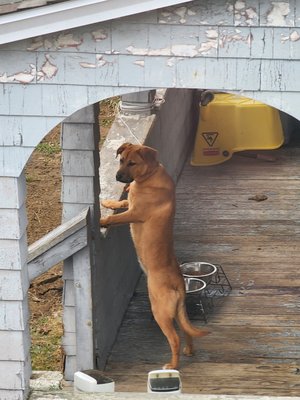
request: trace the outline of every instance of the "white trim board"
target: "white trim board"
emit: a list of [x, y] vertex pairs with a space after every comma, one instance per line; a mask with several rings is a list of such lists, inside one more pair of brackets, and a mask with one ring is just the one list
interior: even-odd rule
[[46, 34], [105, 21], [166, 7], [188, 2], [187, 0], [121, 0], [69, 0], [60, 3], [12, 13], [0, 16], [0, 45]]

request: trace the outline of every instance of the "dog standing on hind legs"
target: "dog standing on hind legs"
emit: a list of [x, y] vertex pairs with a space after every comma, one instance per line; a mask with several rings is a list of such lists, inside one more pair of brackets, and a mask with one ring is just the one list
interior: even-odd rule
[[168, 341], [172, 352], [172, 358], [163, 368], [168, 369], [176, 369], [179, 364], [180, 340], [174, 325], [175, 319], [184, 333], [186, 344], [183, 353], [190, 357], [193, 353], [193, 337], [206, 336], [209, 332], [194, 327], [190, 322], [187, 316], [185, 304], [185, 287], [184, 280], [174, 253], [173, 240], [173, 223], [175, 211], [175, 187], [173, 181], [164, 168], [157, 160], [157, 151], [147, 146], [124, 143], [117, 151], [117, 156], [120, 155], [120, 167], [116, 175], [116, 179], [121, 182], [130, 184], [128, 199], [120, 201], [112, 200], [103, 200], [102, 205], [107, 208], [116, 209], [124, 208], [128, 210], [121, 213], [108, 216], [100, 220], [101, 226], [107, 227], [113, 225], [129, 223], [132, 237], [141, 266], [147, 277], [147, 283], [152, 312], [155, 319]]

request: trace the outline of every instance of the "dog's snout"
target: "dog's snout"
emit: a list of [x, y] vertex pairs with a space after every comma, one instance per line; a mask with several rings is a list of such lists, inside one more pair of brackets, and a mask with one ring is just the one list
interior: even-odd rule
[[122, 179], [122, 174], [119, 172], [117, 172], [116, 175], [116, 179], [117, 181], [121, 181]]
[[126, 174], [122, 172], [118, 171], [116, 175], [116, 180], [123, 183], [130, 183], [134, 180], [131, 177]]

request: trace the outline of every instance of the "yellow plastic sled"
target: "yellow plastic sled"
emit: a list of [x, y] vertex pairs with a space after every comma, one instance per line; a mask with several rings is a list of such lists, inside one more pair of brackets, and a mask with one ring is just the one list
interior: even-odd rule
[[192, 166], [207, 166], [222, 163], [228, 160], [232, 157], [233, 153], [246, 150], [255, 150], [274, 149], [280, 147], [284, 141], [284, 135], [278, 110], [255, 100], [230, 94], [219, 93], [214, 95], [214, 100], [206, 106], [200, 106], [200, 114], [197, 132], [191, 162]]

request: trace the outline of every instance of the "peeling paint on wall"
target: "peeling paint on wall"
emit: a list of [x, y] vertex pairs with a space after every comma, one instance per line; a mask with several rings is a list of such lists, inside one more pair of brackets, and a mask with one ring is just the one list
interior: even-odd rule
[[209, 55], [211, 51], [211, 50], [215, 50], [219, 47], [218, 46], [219, 33], [217, 29], [210, 28], [205, 31], [205, 35], [208, 40], [206, 41], [201, 42], [198, 51], [201, 55]]
[[166, 63], [167, 66], [172, 67], [175, 65], [176, 59], [177, 58], [171, 57], [173, 58], [169, 58]]
[[[13, 79], [8, 81], [13, 81], [18, 82], [23, 84], [27, 84], [31, 82], [35, 79], [35, 74], [33, 73], [20, 72], [13, 75]], [[10, 76], [9, 78], [11, 78]]]
[[290, 36], [290, 40], [293, 42], [298, 41], [300, 38], [300, 36], [298, 32], [297, 31], [293, 31]]
[[103, 40], [105, 40], [108, 36], [107, 32], [103, 29], [99, 28], [101, 29], [96, 30], [91, 33], [93, 38], [96, 42]]
[[31, 45], [26, 49], [29, 51], [34, 51], [39, 49], [43, 47], [44, 43], [44, 41], [42, 39], [38, 38], [34, 38], [32, 41]]
[[182, 23], [186, 23], [186, 21], [185, 17], [187, 13], [187, 7], [182, 6], [184, 7], [180, 7], [176, 9], [175, 9], [174, 13], [180, 17], [180, 18], [179, 22]]
[[137, 60], [133, 63], [139, 66], [144, 67], [145, 65], [145, 61], [143, 60]]
[[300, 37], [299, 33], [295, 30], [289, 35], [287, 35], [281, 34], [281, 43], [284, 43], [288, 41], [295, 42], [299, 40], [300, 38]]
[[103, 55], [99, 54], [97, 54], [96, 57], [97, 63], [97, 67], [102, 67], [106, 65], [107, 63], [108, 65], [108, 61], [104, 59]]
[[56, 74], [58, 70], [57, 66], [51, 61], [51, 57], [48, 53], [45, 56], [45, 61], [39, 71], [34, 64], [29, 64], [29, 70], [22, 71], [11, 74], [4, 72], [0, 77], [0, 83], [17, 82], [15, 83], [27, 84], [31, 83], [35, 80], [40, 81], [47, 79], [52, 79]]
[[38, 80], [45, 78], [52, 79], [56, 74], [58, 70], [57, 66], [53, 63], [50, 60], [50, 55], [46, 54], [48, 55], [45, 55], [46, 60], [42, 66], [40, 71], [42, 74], [43, 75], [39, 75], [39, 79]]
[[33, 38], [31, 44], [27, 49], [29, 51], [34, 51], [38, 50], [42, 48], [46, 50], [58, 50], [68, 48], [79, 48], [83, 42], [83, 38], [76, 38], [76, 35], [72, 33], [66, 34], [60, 34], [56, 37], [44, 37], [46, 38], [41, 37]]
[[240, 25], [253, 26], [257, 24], [258, 20], [258, 14], [256, 9], [253, 6], [249, 8], [245, 1], [241, 1], [239, 0], [235, 2], [234, 6], [234, 10], [235, 26]]
[[219, 42], [220, 48], [224, 48], [226, 44], [231, 43], [238, 42], [242, 42], [246, 43], [250, 48], [254, 39], [253, 36], [251, 32], [246, 35], [242, 34], [241, 30], [237, 29], [236, 29], [232, 31], [228, 30], [224, 30], [221, 32]]
[[79, 65], [83, 68], [96, 68], [96, 64], [85, 62], [80, 62]]
[[144, 48], [137, 48], [133, 46], [128, 46], [126, 49], [130, 54], [135, 55], [147, 55], [148, 53], [148, 49]]
[[58, 49], [72, 47], [79, 47], [82, 43], [82, 39], [76, 39], [73, 34], [69, 33], [71, 34], [60, 34], [55, 42], [55, 48]]
[[268, 12], [267, 17], [267, 25], [270, 26], [286, 26], [286, 18], [290, 11], [290, 7], [288, 2], [272, 2], [272, 9]]
[[164, 10], [160, 13], [160, 17], [158, 21], [161, 25], [162, 24], [173, 22], [177, 22], [177, 21], [181, 24], [186, 24], [188, 16], [192, 16], [196, 15], [196, 12], [189, 8], [185, 6], [181, 6], [173, 8], [173, 7]]
[[1, 75], [0, 76], [0, 83], [4, 83], [15, 82], [23, 84], [27, 84], [32, 82], [36, 77], [36, 69], [34, 65], [30, 65], [30, 72], [26, 71], [16, 72], [15, 74], [9, 75], [6, 72]]
[[185, 44], [185, 45], [180, 44], [176, 44], [171, 46], [171, 53], [175, 56], [196, 57], [195, 56], [199, 54], [195, 45], [189, 45]]

